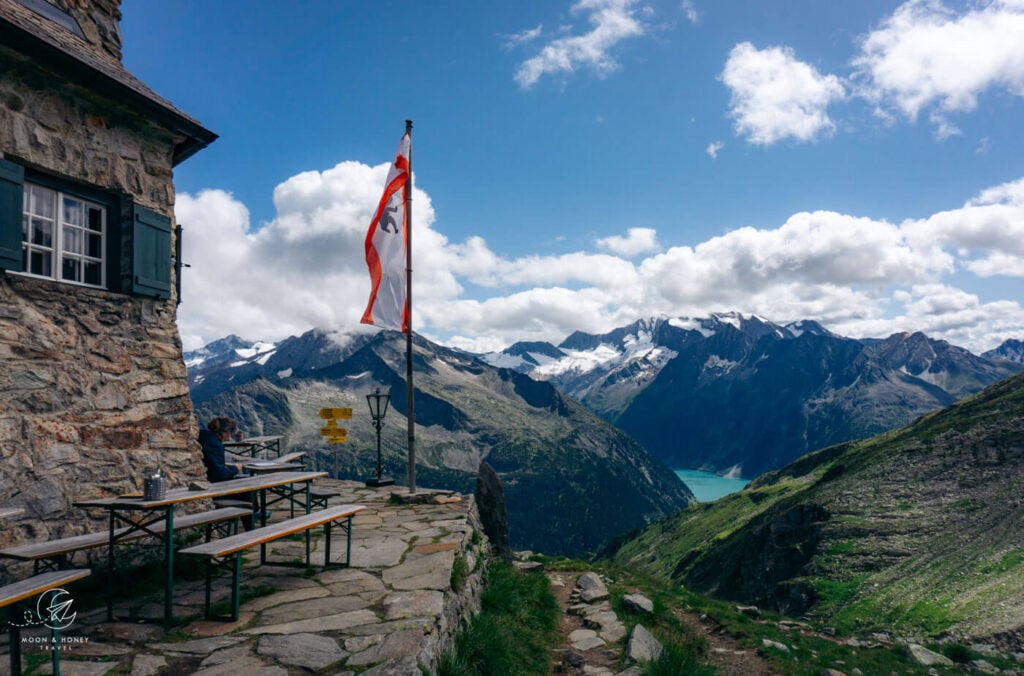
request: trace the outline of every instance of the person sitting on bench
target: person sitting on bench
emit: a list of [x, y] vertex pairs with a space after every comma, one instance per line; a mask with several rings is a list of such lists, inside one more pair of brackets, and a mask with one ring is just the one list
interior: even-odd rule
[[[207, 429], [199, 431], [199, 441], [202, 447], [203, 461], [207, 471], [207, 479], [212, 482], [220, 482], [242, 477], [247, 475], [242, 473], [242, 464], [226, 464], [226, 451], [223, 443], [233, 438], [238, 431], [237, 421], [228, 417], [216, 417], [209, 421]], [[253, 496], [250, 492], [237, 495], [237, 499], [253, 502]], [[250, 530], [252, 526], [252, 518], [243, 518], [243, 525], [246, 530]], [[265, 522], [270, 516], [270, 510], [266, 510], [258, 516]]]
[[228, 417], [216, 417], [209, 422], [206, 429], [200, 430], [198, 439], [202, 447], [203, 461], [207, 471], [207, 479], [212, 482], [219, 482], [237, 478], [243, 467], [239, 464], [226, 465], [226, 451], [223, 443], [231, 439], [238, 430], [237, 422], [233, 419]]

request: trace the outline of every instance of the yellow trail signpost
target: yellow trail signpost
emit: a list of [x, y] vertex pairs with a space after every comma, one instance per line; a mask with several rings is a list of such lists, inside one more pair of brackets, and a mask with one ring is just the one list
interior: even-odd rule
[[[325, 427], [320, 429], [320, 435], [323, 436], [328, 444], [339, 444], [347, 442], [347, 429], [338, 426], [337, 420], [347, 420], [352, 418], [352, 408], [321, 408], [319, 412], [319, 417], [325, 420]], [[334, 478], [339, 479], [337, 451], [334, 454]]]

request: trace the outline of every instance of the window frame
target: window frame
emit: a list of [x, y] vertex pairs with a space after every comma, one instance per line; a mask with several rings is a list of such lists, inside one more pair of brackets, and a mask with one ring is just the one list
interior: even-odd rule
[[[121, 227], [120, 201], [116, 196], [97, 189], [64, 180], [26, 168], [22, 187], [23, 193], [22, 222], [22, 246], [24, 269], [13, 273], [34, 279], [43, 280], [89, 289], [115, 291], [120, 291], [120, 269], [118, 253]], [[36, 187], [55, 192], [55, 209], [52, 222], [54, 228], [51, 234], [51, 275], [45, 275], [31, 272], [31, 257], [24, 253], [27, 246], [29, 251], [38, 246], [26, 239], [26, 227], [31, 227], [24, 220], [31, 217], [25, 209], [32, 189]], [[64, 242], [65, 225], [80, 232], [84, 245], [89, 230], [87, 222], [80, 225], [64, 223], [65, 198], [98, 208], [102, 214], [102, 226], [99, 258], [87, 255], [88, 247], [83, 245], [81, 252], [68, 252]], [[84, 282], [83, 264], [85, 260], [100, 261], [100, 284]], [[62, 272], [66, 254], [79, 264], [79, 280], [65, 279]]]

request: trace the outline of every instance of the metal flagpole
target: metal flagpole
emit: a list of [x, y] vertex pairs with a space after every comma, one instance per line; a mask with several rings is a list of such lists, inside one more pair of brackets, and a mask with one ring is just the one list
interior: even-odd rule
[[405, 205], [405, 224], [407, 265], [406, 270], [406, 293], [408, 317], [406, 337], [407, 383], [407, 416], [408, 438], [408, 476], [409, 494], [416, 493], [415, 476], [414, 389], [413, 382], [412, 331], [412, 220], [411, 214], [413, 181], [412, 174], [412, 152], [411, 135], [413, 124], [411, 120], [406, 120], [406, 133], [410, 136], [408, 178], [406, 186]]

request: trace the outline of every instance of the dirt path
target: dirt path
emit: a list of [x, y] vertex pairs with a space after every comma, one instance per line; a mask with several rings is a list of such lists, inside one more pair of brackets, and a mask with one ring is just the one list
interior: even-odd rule
[[[552, 582], [552, 589], [562, 609], [559, 625], [561, 637], [560, 658], [553, 673], [565, 674], [612, 675], [620, 673], [620, 659], [629, 637], [585, 650], [573, 646], [569, 636], [574, 632], [585, 628], [583, 617], [567, 612], [572, 602], [570, 597], [579, 577], [584, 571], [561, 571], [547, 573]], [[697, 614], [676, 610], [676, 614], [680, 621], [696, 635], [704, 637], [708, 643], [706, 662], [715, 667], [722, 676], [768, 676], [776, 673], [769, 669], [765, 661], [752, 649], [741, 649], [736, 641], [712, 620], [701, 620]]]

